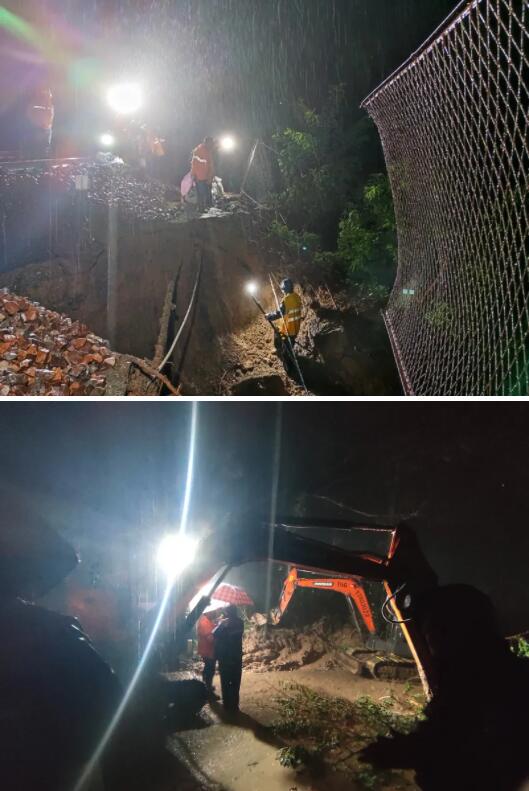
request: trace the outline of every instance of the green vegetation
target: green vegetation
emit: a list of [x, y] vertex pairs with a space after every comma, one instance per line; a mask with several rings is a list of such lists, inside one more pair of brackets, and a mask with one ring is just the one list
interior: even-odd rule
[[376, 701], [368, 697], [362, 697], [353, 703], [344, 699], [325, 696], [299, 684], [291, 683], [282, 685], [280, 694], [276, 697], [277, 715], [272, 727], [275, 734], [289, 743], [277, 754], [282, 766], [295, 767], [302, 763], [326, 762], [332, 765], [343, 763], [337, 767], [349, 773], [366, 788], [377, 788], [381, 782], [397, 775], [378, 772], [358, 759], [359, 751], [380, 736], [387, 736], [393, 733], [409, 734], [413, 731], [418, 721], [423, 718], [422, 709], [409, 714], [398, 713], [394, 711], [396, 699], [389, 697]]
[[297, 768], [302, 764], [306, 764], [310, 762], [312, 758], [311, 752], [301, 745], [297, 745], [283, 748], [278, 751], [278, 759], [281, 765], [287, 768]]
[[529, 658], [529, 641], [522, 636], [513, 639], [511, 643], [511, 649], [518, 657], [525, 658]]
[[324, 106], [319, 114], [301, 102], [297, 103], [297, 128], [289, 127], [274, 136], [274, 146], [278, 153], [278, 162], [284, 187], [275, 197], [275, 207], [281, 219], [272, 222], [269, 235], [292, 253], [309, 258], [324, 269], [332, 269], [348, 283], [373, 289], [379, 288], [378, 296], [384, 296], [393, 279], [396, 263], [396, 231], [391, 192], [387, 176], [374, 170], [382, 167], [375, 128], [366, 116], [360, 116], [348, 105], [344, 85], [333, 87]]

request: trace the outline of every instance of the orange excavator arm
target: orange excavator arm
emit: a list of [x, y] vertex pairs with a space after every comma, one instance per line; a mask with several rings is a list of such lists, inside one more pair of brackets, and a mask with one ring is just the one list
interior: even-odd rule
[[369, 632], [374, 635], [376, 629], [372, 612], [363, 587], [353, 578], [340, 577], [336, 578], [306, 578], [298, 576], [298, 569], [294, 566], [289, 569], [287, 577], [284, 583], [279, 603], [277, 622], [281, 619], [289, 604], [295, 591], [299, 587], [323, 590], [329, 590], [340, 593], [350, 598], [356, 605]]
[[[423, 608], [428, 606], [428, 597], [438, 589], [437, 577], [424, 556], [414, 532], [404, 525], [392, 528], [355, 526], [338, 520], [315, 520], [291, 518], [271, 524], [265, 521], [249, 527], [246, 520], [229, 525], [229, 532], [219, 529], [205, 539], [199, 548], [194, 562], [179, 578], [179, 591], [171, 607], [171, 613], [184, 635], [193, 627], [214, 594], [215, 590], [231, 568], [259, 560], [270, 560], [319, 574], [339, 575], [347, 579], [365, 579], [384, 583], [387, 595], [383, 610], [388, 618], [388, 611], [392, 612], [390, 623], [399, 623], [417, 664], [428, 697], [437, 686], [437, 667], [424, 633]], [[303, 531], [336, 529], [340, 530], [390, 534], [392, 546], [379, 554], [363, 551], [347, 550], [303, 535], [293, 530]], [[190, 600], [204, 585], [208, 585], [208, 595], [203, 595], [186, 617], [185, 610]], [[294, 576], [285, 589], [281, 600], [287, 605], [295, 589]]]

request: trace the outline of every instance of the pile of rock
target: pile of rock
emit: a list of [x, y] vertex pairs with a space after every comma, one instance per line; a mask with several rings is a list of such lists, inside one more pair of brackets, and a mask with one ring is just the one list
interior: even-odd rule
[[0, 290], [0, 396], [26, 396], [105, 395], [107, 375], [115, 367], [118, 355], [111, 353], [108, 342], [90, 333], [85, 325], [66, 316], [44, 308], [37, 303], [4, 290]]
[[359, 645], [359, 638], [355, 631], [347, 628], [347, 637], [333, 630], [327, 619], [324, 618], [299, 630], [281, 628], [255, 624], [245, 632], [244, 643], [244, 667], [259, 672], [266, 672], [270, 670], [279, 670], [284, 671], [296, 669], [316, 663], [331, 666], [335, 665], [334, 652], [337, 641], [346, 639], [350, 645]]
[[182, 215], [183, 209], [179, 203], [168, 203], [166, 199], [167, 188], [159, 182], [138, 179], [127, 166], [109, 166], [93, 165], [85, 169], [89, 179], [89, 199], [107, 204], [119, 206], [121, 212], [145, 221], [170, 221], [178, 218]]
[[118, 206], [123, 213], [145, 221], [169, 221], [181, 216], [183, 211], [179, 204], [168, 203], [166, 199], [167, 188], [159, 182], [138, 178], [132, 170], [125, 165], [104, 164], [91, 162], [78, 162], [53, 165], [42, 168], [35, 167], [13, 171], [0, 169], [0, 196], [5, 210], [8, 216], [13, 212], [24, 212], [28, 214], [35, 209], [36, 202], [57, 201], [62, 197], [76, 195], [76, 185], [82, 184], [83, 177], [87, 177], [88, 196], [92, 201]]

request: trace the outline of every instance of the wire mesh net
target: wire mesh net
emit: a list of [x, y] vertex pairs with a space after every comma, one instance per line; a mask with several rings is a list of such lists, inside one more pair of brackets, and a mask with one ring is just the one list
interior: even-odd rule
[[431, 39], [363, 103], [379, 129], [393, 192], [399, 244], [397, 277], [385, 312], [386, 323], [406, 393], [420, 395], [527, 395], [529, 391], [529, 195], [529, 4], [527, 0], [473, 0], [462, 3]]

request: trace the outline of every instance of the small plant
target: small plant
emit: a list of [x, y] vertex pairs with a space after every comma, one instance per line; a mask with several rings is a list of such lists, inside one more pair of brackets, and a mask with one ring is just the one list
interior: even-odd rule
[[272, 221], [268, 229], [267, 238], [274, 243], [279, 243], [285, 247], [290, 253], [304, 257], [311, 256], [319, 250], [320, 244], [319, 237], [315, 234], [304, 231], [298, 231], [288, 227], [286, 224], [276, 219]]
[[285, 747], [279, 750], [277, 754], [277, 759], [282, 766], [288, 768], [296, 768], [303, 764], [308, 763], [312, 757], [310, 752], [304, 747], [300, 745], [294, 745], [296, 746]]
[[448, 303], [444, 302], [440, 302], [433, 305], [425, 314], [426, 321], [433, 327], [445, 332], [452, 333], [454, 328], [455, 320], [454, 312]]
[[529, 658], [529, 641], [522, 636], [519, 636], [512, 641], [511, 645], [511, 649], [518, 657], [523, 658]]
[[376, 789], [377, 785], [378, 785], [379, 777], [376, 771], [370, 767], [365, 767], [355, 773], [355, 778], [364, 788], [369, 789]]

